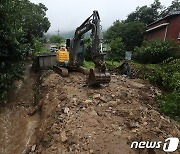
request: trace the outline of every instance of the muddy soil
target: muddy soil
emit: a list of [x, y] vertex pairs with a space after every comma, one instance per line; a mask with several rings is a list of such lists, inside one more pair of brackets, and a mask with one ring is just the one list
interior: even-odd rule
[[[158, 88], [154, 87], [145, 81], [138, 79], [129, 79], [124, 76], [113, 74], [109, 86], [93, 87], [87, 87], [85, 84], [85, 77], [80, 73], [72, 72], [68, 78], [63, 78], [52, 72], [43, 74], [42, 78], [44, 81], [42, 84], [42, 98], [38, 106], [41, 113], [41, 122], [37, 130], [37, 140], [35, 148], [29, 153], [56, 154], [73, 154], [77, 153], [86, 154], [90, 153], [101, 154], [137, 154], [135, 153], [159, 154], [164, 153], [162, 149], [131, 149], [130, 146], [133, 141], [160, 141], [164, 142], [165, 139], [172, 136], [180, 138], [180, 125], [176, 122], [170, 119], [159, 112], [155, 98], [155, 96], [160, 94], [161, 92]], [[179, 149], [174, 153], [180, 153]]]
[[17, 87], [17, 89], [10, 94], [8, 102], [5, 104], [0, 106], [0, 154], [16, 154], [27, 153], [31, 146], [35, 143], [36, 139], [35, 134], [35, 130], [38, 124], [39, 120], [39, 116], [40, 115], [36, 114], [33, 116], [28, 116], [29, 108], [33, 106], [34, 100], [34, 86], [36, 85], [37, 81], [39, 75], [32, 72], [31, 71], [31, 65], [27, 65], [26, 68], [25, 76], [24, 77], [24, 81], [19, 81], [15, 83]]

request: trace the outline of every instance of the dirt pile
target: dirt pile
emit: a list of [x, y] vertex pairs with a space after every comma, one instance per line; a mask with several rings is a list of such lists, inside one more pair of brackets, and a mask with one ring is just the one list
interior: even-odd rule
[[39, 107], [41, 115], [41, 122], [37, 132], [38, 139], [37, 143], [30, 153], [56, 154], [79, 153], [115, 154], [136, 153], [163, 153], [161, 149], [157, 150], [136, 150], [130, 148], [132, 141], [164, 141], [166, 138], [171, 136], [180, 137], [180, 126], [176, 123], [165, 117], [157, 110], [157, 105], [155, 101], [155, 96], [161, 92], [156, 88], [142, 80], [136, 79], [127, 79], [126, 76], [112, 75], [112, 79], [109, 86], [95, 87], [91, 88], [86, 86], [85, 83], [84, 75], [77, 73], [71, 73], [68, 78], [63, 78], [53, 72], [43, 76], [44, 81], [42, 84], [42, 99], [40, 100]]

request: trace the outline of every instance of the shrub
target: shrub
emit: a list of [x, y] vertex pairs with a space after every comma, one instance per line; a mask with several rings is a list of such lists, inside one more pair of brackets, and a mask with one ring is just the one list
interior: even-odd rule
[[154, 40], [156, 41], [144, 42], [144, 44], [140, 47], [136, 47], [135, 50], [135, 60], [141, 63], [146, 63], [155, 64], [160, 63], [165, 60], [169, 58], [170, 57], [175, 57], [175, 54], [178, 49], [180, 49], [178, 44], [172, 41], [165, 41], [165, 42], [161, 40]]
[[85, 53], [84, 54], [85, 60], [90, 61], [92, 60], [91, 52], [92, 44], [91, 39], [89, 38], [85, 39], [84, 40]]
[[151, 71], [145, 73], [144, 76], [146, 78], [152, 83], [153, 83], [161, 87], [165, 90], [168, 91], [180, 90], [180, 71], [179, 73], [180, 67], [180, 59], [175, 59], [167, 63], [166, 62], [162, 64], [157, 67], [154, 66], [151, 70]]
[[176, 120], [180, 121], [180, 96], [178, 91], [173, 91], [173, 92], [168, 94], [162, 95], [158, 98], [159, 105], [162, 112], [164, 112], [164, 113], [172, 118], [174, 118]]
[[110, 60], [117, 61], [124, 59], [125, 55], [125, 47], [124, 43], [123, 43], [121, 38], [117, 38], [113, 40], [109, 43], [110, 49], [108, 52], [108, 57]]
[[161, 111], [172, 118], [177, 119], [175, 120], [180, 120], [180, 77], [180, 71], [179, 73], [180, 67], [180, 59], [174, 59], [170, 58], [163, 62], [162, 64], [154, 66], [152, 71], [145, 73], [145, 78], [147, 78], [150, 82], [155, 84], [162, 88], [166, 93], [158, 97], [158, 101]]

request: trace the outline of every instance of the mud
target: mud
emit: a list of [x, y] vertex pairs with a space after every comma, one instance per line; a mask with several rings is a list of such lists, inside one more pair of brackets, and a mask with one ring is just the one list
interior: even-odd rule
[[[122, 75], [112, 74], [112, 79], [109, 85], [104, 85], [96, 87], [88, 87], [85, 82], [86, 80], [83, 74], [76, 72], [71, 72], [69, 77], [63, 78], [52, 71], [43, 72], [40, 78], [42, 82], [39, 90], [33, 86], [38, 85], [37, 82], [38, 75], [27, 70], [25, 77], [25, 81], [16, 83], [18, 88], [9, 101], [8, 105], [0, 108], [0, 153], [5, 154], [18, 154], [22, 153], [31, 154], [103, 154], [164, 154], [163, 149], [130, 149], [132, 141], [162, 141], [171, 136], [180, 138], [180, 124], [165, 116], [159, 111], [155, 95], [159, 95], [161, 91], [144, 80], [136, 79], [130, 79]], [[175, 153], [176, 154], [180, 153], [179, 147]], [[32, 116], [27, 115], [31, 113]]]
[[[111, 82], [108, 86], [92, 87], [87, 87], [85, 83], [85, 77], [80, 73], [74, 73], [72, 72], [68, 78], [63, 78], [52, 72], [51, 73], [43, 75], [44, 81], [42, 84], [43, 97], [40, 101], [41, 105], [41, 123], [38, 128], [37, 132], [38, 136], [37, 146], [35, 151], [30, 153], [55, 154], [73, 154], [77, 153], [86, 154], [90, 153], [105, 154], [112, 154], [155, 153], [159, 154], [164, 153], [162, 149], [154, 149], [150, 150], [144, 149], [131, 149], [130, 146], [133, 141], [164, 141], [166, 138], [171, 136], [180, 137], [180, 125], [169, 118], [160, 113], [155, 98], [155, 96], [161, 93], [159, 89], [151, 85], [147, 82], [139, 79], [129, 79], [124, 76], [113, 74]], [[179, 148], [178, 150], [174, 153], [179, 153]]]
[[36, 140], [35, 133], [36, 128], [38, 125], [39, 119], [39, 115], [37, 114], [33, 116], [32, 117], [28, 116], [29, 108], [33, 105], [34, 99], [34, 86], [38, 78], [38, 75], [31, 72], [30, 67], [31, 69], [31, 65], [27, 65], [25, 74], [24, 79], [24, 81], [18, 81], [15, 83], [17, 87], [17, 89], [11, 92], [10, 96], [9, 97], [8, 102], [0, 107], [0, 153], [3, 154], [15, 154], [26, 153], [29, 147], [34, 144]]

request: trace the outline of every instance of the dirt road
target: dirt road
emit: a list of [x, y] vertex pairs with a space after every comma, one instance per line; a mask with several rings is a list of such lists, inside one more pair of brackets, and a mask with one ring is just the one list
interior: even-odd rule
[[[32, 153], [53, 154], [80, 153], [85, 154], [89, 153], [106, 154], [114, 154], [145, 153], [152, 154], [157, 153], [159, 154], [164, 153], [162, 149], [142, 149], [138, 150], [130, 148], [132, 141], [163, 141], [169, 136], [180, 137], [180, 125], [161, 114], [158, 110], [155, 98], [160, 92], [159, 90], [143, 80], [137, 79], [128, 79], [124, 76], [112, 75], [112, 80], [109, 86], [89, 88], [85, 84], [84, 75], [72, 72], [68, 78], [63, 78], [52, 72], [44, 74], [42, 78], [44, 81], [42, 84], [42, 98], [39, 105], [41, 112], [41, 124], [40, 124], [37, 132], [38, 138], [36, 148]], [[179, 149], [175, 152], [175, 153], [179, 153]]]

